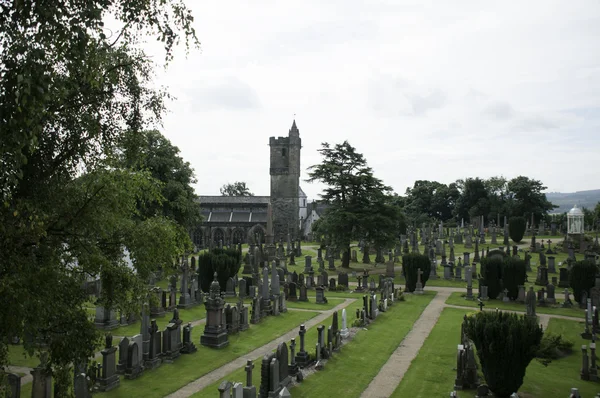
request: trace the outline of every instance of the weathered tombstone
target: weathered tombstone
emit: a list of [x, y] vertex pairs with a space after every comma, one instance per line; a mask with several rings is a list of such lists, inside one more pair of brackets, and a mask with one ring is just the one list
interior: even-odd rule
[[299, 298], [298, 300], [302, 302], [306, 302], [308, 301], [307, 292], [307, 288], [305, 285], [301, 285], [300, 288], [300, 293]]
[[102, 366], [101, 377], [97, 379], [98, 385], [98, 389], [103, 392], [111, 390], [119, 386], [120, 382], [119, 376], [117, 375], [115, 363], [116, 359], [116, 353], [117, 347], [112, 347], [112, 336], [110, 333], [106, 335], [105, 342], [105, 348], [101, 352], [103, 360], [102, 361]]
[[52, 377], [50, 373], [46, 371], [45, 366], [46, 365], [40, 364], [40, 366], [34, 368], [30, 372], [33, 377], [32, 384], [32, 398], [52, 398]]
[[189, 354], [193, 353], [197, 351], [196, 347], [192, 341], [191, 337], [192, 327], [191, 323], [188, 323], [183, 329], [183, 341], [181, 351], [182, 354]]
[[8, 373], [8, 381], [9, 387], [8, 394], [8, 398], [20, 398], [21, 394], [21, 376], [17, 374], [12, 373]]
[[318, 286], [315, 290], [316, 290], [316, 303], [319, 304], [325, 304], [328, 302], [325, 296], [324, 291], [325, 291], [323, 287], [322, 286]]
[[118, 346], [119, 358], [116, 373], [119, 374], [124, 374], [125, 372], [126, 367], [127, 363], [127, 351], [130, 343], [129, 338], [125, 337], [120, 341], [120, 342]]
[[547, 288], [547, 293], [546, 302], [550, 304], [554, 304], [556, 303], [555, 294], [555, 286], [551, 283], [547, 285], [546, 290]]
[[341, 285], [346, 287], [347, 289], [349, 286], [348, 273], [340, 273], [338, 276], [338, 285]]
[[533, 286], [531, 286], [529, 291], [527, 293], [525, 302], [526, 306], [526, 316], [534, 318], [536, 317], [536, 310], [535, 312], [536, 304], [536, 297]]
[[247, 294], [247, 283], [246, 279], [242, 279], [244, 278], [240, 279], [238, 283], [239, 291], [239, 297], [242, 299], [246, 298]]
[[573, 305], [569, 295], [570, 295], [570, 293], [568, 288], [565, 288], [564, 291], [564, 301], [562, 305], [563, 308], [571, 308], [572, 306]]
[[209, 296], [205, 303], [206, 313], [206, 322], [203, 335], [201, 337], [200, 343], [203, 345], [216, 348], [223, 348], [229, 344], [227, 333], [223, 316], [224, 301], [220, 294], [220, 287], [217, 278], [217, 274], [215, 271], [214, 276], [214, 281], [211, 283]]
[[162, 339], [162, 334], [159, 330], [155, 320], [151, 320], [151, 324], [149, 328], [150, 334], [150, 341], [148, 359], [144, 363], [144, 368], [148, 369], [152, 369], [156, 368], [161, 365], [161, 360], [160, 356], [162, 351], [161, 349]]
[[253, 384], [252, 379], [252, 373], [254, 366], [252, 360], [248, 360], [246, 365], [244, 369], [245, 369], [246, 373], [246, 385], [243, 389], [243, 398], [256, 398], [256, 388]]

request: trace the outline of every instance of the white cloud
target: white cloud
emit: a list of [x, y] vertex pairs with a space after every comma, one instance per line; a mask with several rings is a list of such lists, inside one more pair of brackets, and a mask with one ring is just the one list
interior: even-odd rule
[[[256, 194], [269, 194], [268, 137], [286, 135], [295, 113], [303, 143], [302, 168], [320, 161], [316, 151], [322, 142], [336, 143], [348, 139], [368, 160], [378, 176], [401, 193], [418, 178], [449, 182], [469, 176], [528, 175], [542, 180], [549, 190], [578, 190], [599, 188], [600, 174], [595, 156], [581, 156], [582, 152], [600, 154], [600, 54], [597, 50], [597, 39], [600, 35], [600, 3], [590, 0], [571, 3], [560, 1], [498, 2], [458, 1], [449, 3], [428, 1], [309, 1], [292, 3], [265, 0], [249, 3], [235, 0], [199, 5], [190, 0], [202, 49], [177, 58], [166, 72], [160, 74], [160, 82], [168, 85], [178, 100], [171, 104], [164, 131], [196, 169], [199, 194], [218, 194], [219, 187], [228, 181], [245, 180]], [[316, 198], [321, 186], [302, 184], [309, 197]], [[574, 174], [565, 164], [576, 165], [583, 172]]]

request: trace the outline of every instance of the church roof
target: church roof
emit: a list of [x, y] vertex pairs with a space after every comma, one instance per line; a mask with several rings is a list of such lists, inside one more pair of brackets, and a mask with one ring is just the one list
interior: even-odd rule
[[299, 197], [307, 197], [307, 196], [300, 186], [299, 187]]
[[271, 201], [269, 196], [199, 196], [198, 201], [202, 204], [267, 204]]

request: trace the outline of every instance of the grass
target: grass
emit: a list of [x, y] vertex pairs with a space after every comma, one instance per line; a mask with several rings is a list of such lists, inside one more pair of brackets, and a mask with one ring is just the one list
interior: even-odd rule
[[579, 322], [560, 319], [551, 319], [548, 326], [548, 331], [556, 334], [561, 334], [568, 340], [574, 343], [574, 352], [570, 355], [564, 358], [554, 361], [546, 368], [536, 360], [532, 361], [528, 367], [524, 382], [518, 392], [530, 394], [525, 396], [535, 398], [539, 397], [566, 396], [569, 394], [571, 388], [575, 387], [579, 389], [580, 394], [584, 397], [592, 397], [600, 391], [600, 386], [596, 383], [588, 381], [582, 381], [579, 374], [582, 361], [581, 344], [589, 345], [589, 342], [581, 339], [580, 334], [584, 328], [583, 323]]
[[[222, 381], [227, 380], [234, 382], [242, 382], [245, 386], [246, 374], [243, 367], [214, 382], [191, 397], [198, 398], [203, 397], [210, 398], [215, 396], [218, 386]], [[317, 330], [318, 324], [306, 330], [305, 341], [306, 345], [305, 349], [314, 357], [314, 344], [317, 340]], [[247, 358], [253, 360], [254, 365], [253, 374], [253, 384], [258, 391], [260, 387], [260, 377], [261, 375], [260, 368], [262, 356], [255, 358]], [[348, 323], [349, 327], [352, 319], [354, 321], [354, 314], [357, 308], [362, 308], [362, 300], [357, 300], [346, 307]], [[321, 323], [327, 327], [332, 323], [333, 314]], [[339, 323], [341, 329], [341, 311], [338, 311]], [[296, 339], [297, 347], [297, 351], [299, 348], [300, 340], [298, 336]], [[287, 342], [288, 346], [289, 349], [289, 342]]]
[[[396, 398], [408, 396], [416, 398], [448, 396], [454, 385], [457, 346], [460, 342], [459, 338], [461, 321], [466, 311], [447, 307], [442, 313], [436, 325], [420, 350], [403, 379], [391, 397]], [[583, 397], [594, 396], [600, 389], [597, 383], [580, 380], [579, 371], [581, 364], [581, 352], [578, 347], [581, 341], [579, 334], [584, 329], [581, 322], [551, 318], [547, 330], [553, 333], [562, 334], [566, 339], [575, 343], [573, 353], [567, 357], [553, 361], [547, 368], [534, 359], [528, 366], [524, 381], [519, 391], [521, 397], [534, 398], [565, 396], [570, 392], [570, 388], [577, 387]], [[457, 395], [461, 398], [474, 398], [475, 391], [459, 391]]]
[[317, 315], [317, 312], [295, 311], [290, 311], [277, 317], [268, 317], [257, 325], [250, 325], [250, 329], [229, 337], [229, 345], [223, 349], [217, 350], [202, 346], [198, 343], [204, 327], [195, 327], [192, 332], [192, 338], [198, 349], [197, 353], [189, 355], [183, 355], [172, 364], [164, 364], [152, 371], [147, 371], [139, 378], [135, 380], [127, 380], [122, 377], [120, 387], [107, 393], [97, 395], [104, 397], [122, 397], [141, 396], [145, 398], [162, 397], [175, 391], [190, 382], [229, 362], [234, 359], [244, 355], [286, 333], [300, 324]]
[[452, 308], [445, 308], [430, 334], [398, 386], [391, 397], [447, 397], [453, 389], [456, 373], [454, 369], [456, 365], [456, 352], [457, 346], [460, 342], [460, 325], [466, 311]]
[[36, 355], [32, 356], [29, 356], [22, 345], [12, 345], [12, 344], [8, 346], [8, 365], [27, 367], [32, 368], [40, 364], [40, 360]]
[[286, 301], [287, 307], [291, 309], [297, 308], [302, 309], [308, 309], [322, 311], [331, 309], [343, 302], [343, 298], [331, 297], [327, 297], [330, 294], [326, 294], [327, 300], [329, 301], [325, 304], [318, 304], [315, 302], [316, 298], [314, 297], [308, 297], [310, 302], [292, 301]]
[[[181, 320], [183, 320], [184, 324], [206, 318], [206, 312], [205, 307], [202, 303], [186, 309], [179, 309], [179, 315]], [[111, 331], [112, 334], [116, 336], [126, 336], [130, 337], [140, 333], [140, 321], [137, 321], [130, 325], [120, 327]], [[173, 316], [173, 312], [166, 312], [164, 317], [150, 319], [155, 319], [160, 330], [164, 329]]]
[[[293, 397], [309, 397], [330, 396], [334, 390], [335, 396], [354, 397], [359, 397], [412, 327], [413, 323], [419, 318], [422, 312], [434, 296], [436, 292], [427, 292], [422, 296], [408, 295], [405, 302], [398, 302], [387, 312], [380, 315], [376, 321], [365, 330], [359, 331], [350, 344], [343, 347], [341, 352], [328, 361], [324, 369], [312, 375], [290, 391]], [[354, 318], [350, 312], [350, 319]]]
[[[585, 318], [585, 311], [575, 306], [571, 308], [561, 308], [560, 306], [552, 307], [544, 307], [536, 306], [536, 313], [542, 314], [561, 315], [579, 318]], [[485, 302], [485, 308], [497, 308], [501, 310], [508, 310], [513, 311], [526, 312], [525, 304], [523, 304], [512, 302], [506, 303], [499, 300], [489, 300]], [[446, 301], [446, 304], [478, 308], [478, 300], [466, 300], [464, 297], [464, 293], [454, 291]]]

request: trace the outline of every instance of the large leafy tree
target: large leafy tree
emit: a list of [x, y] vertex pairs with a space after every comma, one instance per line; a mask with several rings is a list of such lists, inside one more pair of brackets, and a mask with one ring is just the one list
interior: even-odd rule
[[547, 212], [555, 207], [552, 203], [547, 200], [546, 196], [543, 192], [546, 188], [541, 181], [522, 176], [519, 176], [510, 180], [507, 185], [508, 192], [511, 205], [512, 214], [516, 216], [524, 216], [529, 220], [533, 214], [537, 223]]
[[468, 178], [463, 182], [461, 196], [457, 199], [456, 204], [455, 213], [458, 220], [464, 219], [467, 220], [482, 215], [486, 216], [489, 214], [490, 206], [488, 198], [488, 192], [483, 180], [479, 178]]
[[157, 130], [149, 130], [140, 132], [127, 132], [120, 143], [117, 164], [127, 169], [140, 171], [147, 170], [153, 178], [161, 182], [161, 193], [163, 200], [144, 203], [139, 203], [138, 208], [142, 217], [164, 216], [173, 220], [187, 230], [193, 228], [201, 220], [200, 208], [196, 200], [197, 196], [194, 192], [192, 185], [197, 182], [190, 164], [181, 158], [179, 148], [175, 146]]
[[354, 239], [364, 238], [377, 246], [383, 246], [394, 240], [397, 236], [400, 219], [400, 214], [398, 206], [392, 204], [391, 189], [374, 176], [372, 171], [363, 155], [359, 153], [346, 140], [343, 143], [332, 146], [327, 143], [322, 143], [322, 148], [318, 150], [323, 157], [322, 163], [309, 167], [309, 182], [320, 181], [326, 185], [324, 192], [320, 195], [323, 201], [329, 205], [319, 224], [319, 232], [328, 235], [332, 243], [345, 250], [342, 266], [349, 267], [350, 242]]
[[[48, 345], [49, 367], [62, 367], [93, 352], [96, 333], [87, 319], [81, 282], [103, 274], [106, 290], [115, 294], [102, 294], [102, 304], [119, 310], [139, 298], [140, 281], [156, 267], [173, 265], [174, 257], [189, 245], [189, 240], [171, 219], [140, 214], [138, 203], [162, 200], [160, 188], [148, 172], [119, 169], [109, 162], [117, 144], [126, 131], [141, 131], [149, 124], [159, 121], [164, 108], [165, 90], [154, 88], [152, 78], [153, 62], [140, 48], [140, 41], [151, 35], [164, 42], [166, 61], [172, 60], [174, 46], [181, 41], [187, 45], [197, 45], [190, 12], [181, 1], [69, 0], [54, 2], [0, 0], [0, 193], [2, 200], [0, 211], [0, 292], [0, 370], [7, 362], [7, 343], [10, 337], [25, 337], [25, 347], [31, 354], [37, 346], [32, 342], [43, 341]], [[122, 27], [112, 32], [103, 26], [108, 17]], [[127, 267], [123, 255], [125, 249], [130, 252], [133, 268]]]
[[225, 184], [220, 188], [220, 192], [222, 196], [254, 196], [245, 182], [236, 182], [230, 183]]

